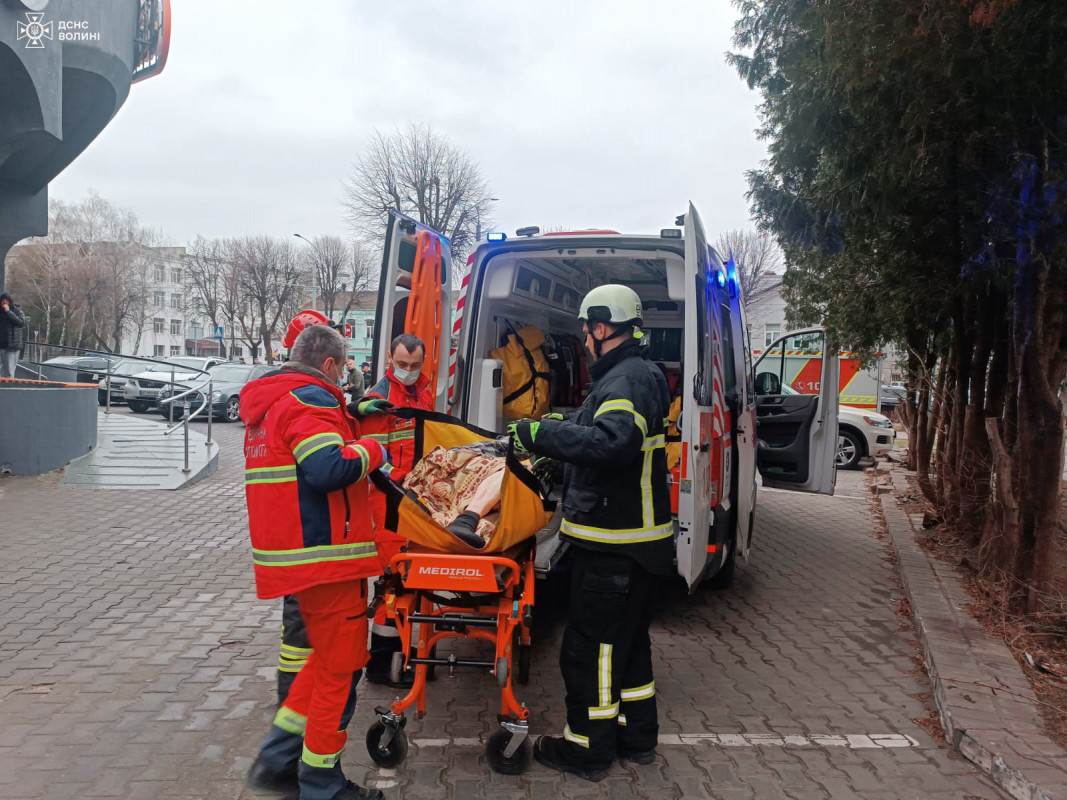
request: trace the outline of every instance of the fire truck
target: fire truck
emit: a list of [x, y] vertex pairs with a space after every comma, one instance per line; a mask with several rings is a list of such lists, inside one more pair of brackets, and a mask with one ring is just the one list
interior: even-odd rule
[[[794, 382], [793, 363], [759, 367], [761, 382], [755, 380], [741, 288], [732, 261], [712, 249], [696, 209], [690, 204], [688, 212], [656, 235], [631, 235], [605, 230], [542, 233], [536, 228], [520, 228], [513, 237], [491, 232], [470, 256], [455, 308], [451, 307], [451, 254], [447, 237], [394, 210], [388, 220], [375, 321], [374, 375], [384, 374], [391, 338], [402, 332], [415, 332], [427, 342], [425, 373], [431, 378], [438, 410], [490, 431], [506, 430], [501, 361], [490, 356], [513, 332], [535, 325], [543, 334], [552, 366], [549, 379], [553, 411], [567, 412], [580, 406], [584, 395], [584, 359], [576, 316], [582, 296], [596, 285], [617, 282], [632, 287], [642, 299], [644, 340], [680, 400], [676, 461], [671, 470], [677, 573], [692, 591], [704, 581], [726, 587], [732, 580], [737, 557], [748, 558], [756, 522], [757, 472], [766, 486], [793, 491], [833, 494], [837, 440], [838, 358], [825, 358], [824, 333], [817, 328], [791, 333], [771, 345], [763, 361], [803, 350], [806, 354], [799, 378], [811, 391], [783, 391], [782, 382], [766, 377], [776, 373]], [[553, 567], [562, 553], [557, 516], [538, 536], [537, 567], [542, 574]]]

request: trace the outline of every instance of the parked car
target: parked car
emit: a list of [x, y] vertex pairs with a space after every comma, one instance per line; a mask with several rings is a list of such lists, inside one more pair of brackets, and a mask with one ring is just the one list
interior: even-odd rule
[[220, 358], [184, 357], [168, 358], [165, 363], [161, 362], [153, 363], [145, 370], [128, 378], [124, 390], [124, 397], [131, 410], [137, 413], [145, 413], [156, 407], [160, 389], [168, 386], [170, 382], [189, 382], [209, 368], [226, 361]]
[[[838, 442], [836, 462], [838, 469], [858, 469], [860, 460], [867, 456], [874, 457], [890, 452], [894, 444], [895, 432], [892, 421], [888, 417], [869, 409], [862, 409], [844, 405], [838, 405]], [[790, 385], [782, 385], [780, 390], [782, 394], [794, 395], [799, 394]]]
[[[133, 358], [126, 358], [112, 363], [111, 367], [110, 392], [110, 401], [112, 405], [125, 402], [124, 389], [129, 376], [133, 374], [143, 372], [150, 363]], [[107, 371], [106, 367], [98, 383], [98, 401], [101, 406], [107, 405]]]
[[106, 373], [109, 361], [118, 360], [119, 356], [112, 356], [101, 354], [75, 356], [62, 356], [50, 359], [42, 363], [41, 373], [45, 379], [62, 382], [94, 383], [98, 381], [100, 373]]
[[880, 409], [892, 412], [906, 399], [906, 388], [901, 385], [887, 385], [883, 384], [881, 387], [880, 402]]
[[[212, 377], [211, 411], [213, 418], [228, 422], [237, 422], [240, 417], [240, 390], [248, 383], [272, 371], [277, 368], [268, 364], [248, 365], [237, 362], [230, 362], [216, 365], [208, 370]], [[158, 402], [191, 387], [180, 385], [176, 387], [167, 386], [159, 390]], [[188, 395], [189, 407], [193, 413], [204, 403], [203, 394], [198, 391]], [[184, 397], [173, 408], [173, 419], [178, 420], [184, 416]], [[170, 410], [166, 405], [160, 404], [159, 409], [163, 417], [170, 419]], [[205, 418], [207, 412], [203, 412], [193, 418]], [[197, 385], [197, 381], [190, 385]]]

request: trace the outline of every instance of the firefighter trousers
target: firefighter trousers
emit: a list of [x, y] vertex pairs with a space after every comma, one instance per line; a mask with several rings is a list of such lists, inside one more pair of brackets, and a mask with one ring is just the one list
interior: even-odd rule
[[651, 607], [660, 581], [630, 557], [571, 547], [571, 581], [567, 623], [561, 647], [560, 664], [566, 690], [567, 723], [560, 752], [574, 763], [596, 768], [607, 767], [618, 754], [653, 750], [657, 744], [658, 725], [649, 631]]
[[261, 746], [260, 757], [278, 772], [291, 767], [291, 758], [300, 753], [299, 775], [301, 800], [329, 800], [346, 785], [339, 761], [347, 739], [344, 727], [354, 708], [355, 686], [368, 657], [367, 648], [368, 626], [366, 581], [355, 580], [316, 586], [298, 593], [296, 597], [313, 651], [293, 682], [287, 697], [275, 716], [271, 732]]

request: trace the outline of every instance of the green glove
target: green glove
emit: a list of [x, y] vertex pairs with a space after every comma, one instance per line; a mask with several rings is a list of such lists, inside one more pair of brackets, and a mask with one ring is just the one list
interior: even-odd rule
[[542, 416], [541, 420], [550, 420], [563, 421], [564, 417], [562, 413], [552, 412]]
[[394, 409], [394, 405], [388, 401], [382, 398], [367, 398], [356, 403], [356, 414], [359, 416], [364, 416], [375, 413], [384, 413]]
[[508, 433], [512, 440], [515, 452], [521, 454], [529, 452], [532, 448], [534, 444], [540, 424], [539, 421], [521, 420], [508, 424], [507, 429]]

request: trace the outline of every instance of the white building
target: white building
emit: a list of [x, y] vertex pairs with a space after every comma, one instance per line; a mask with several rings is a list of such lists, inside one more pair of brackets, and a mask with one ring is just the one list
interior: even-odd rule
[[770, 275], [759, 295], [753, 300], [746, 300], [745, 309], [750, 345], [755, 353], [761, 352], [783, 333], [788, 330], [785, 323], [786, 313], [786, 303], [782, 295], [782, 275]]

